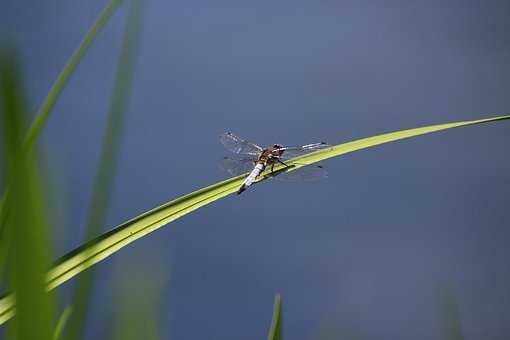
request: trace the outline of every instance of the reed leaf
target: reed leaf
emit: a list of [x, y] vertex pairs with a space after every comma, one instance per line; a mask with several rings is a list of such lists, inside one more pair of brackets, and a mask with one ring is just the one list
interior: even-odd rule
[[35, 118], [30, 127], [24, 142], [24, 147], [28, 152], [32, 148], [40, 134], [53, 108], [71, 76], [74, 72], [79, 63], [96, 37], [103, 28], [122, 2], [122, 0], [110, 0], [104, 8], [97, 19], [89, 30], [60, 73], [38, 111]]
[[[29, 153], [34, 146], [55, 105], [73, 73], [97, 36], [101, 31], [122, 2], [122, 0], [110, 0], [104, 8], [94, 23], [68, 61], [58, 76], [37, 112], [33, 121], [24, 137], [24, 141], [22, 146], [24, 151]], [[3, 233], [3, 228], [8, 212], [8, 187], [6, 187], [0, 202], [0, 233]]]
[[60, 340], [62, 337], [63, 332], [66, 325], [73, 310], [71, 306], [67, 306], [64, 310], [59, 318], [56, 326], [55, 329], [52, 340]]
[[280, 294], [276, 294], [275, 298], [273, 310], [273, 314], [271, 326], [268, 335], [268, 340], [279, 340], [283, 339], [282, 332], [282, 323], [283, 325], [282, 316], [282, 300]]
[[[203, 206], [236, 192], [244, 179], [245, 174], [223, 181], [178, 198], [128, 221], [90, 241], [61, 258], [47, 274], [47, 288], [50, 290], [60, 285], [86, 269], [106, 258], [132, 242]], [[352, 152], [399, 140], [458, 127], [500, 121], [510, 119], [510, 115], [505, 115], [484, 119], [465, 121], [434, 125], [388, 133], [340, 144], [288, 161], [289, 168], [275, 167], [276, 172], [282, 172], [293, 171], [303, 166]], [[0, 324], [12, 315], [14, 299], [9, 294], [0, 299]], [[266, 172], [256, 181], [261, 183], [272, 176]]]
[[[110, 103], [106, 128], [104, 134], [98, 168], [95, 176], [92, 194], [88, 211], [85, 232], [85, 242], [100, 234], [110, 205], [113, 183], [117, 166], [122, 139], [124, 133], [125, 117], [131, 90], [142, 20], [142, 0], [131, 0], [119, 58]], [[90, 306], [90, 297], [94, 290], [94, 283], [95, 279], [94, 270], [90, 270], [79, 277], [75, 287], [73, 299], [74, 312], [69, 327], [69, 339], [83, 339]]]
[[26, 107], [25, 94], [21, 82], [22, 77], [17, 58], [13, 53], [8, 52], [4, 55], [0, 55], [0, 109], [1, 143], [5, 149], [6, 171], [6, 181], [10, 187], [10, 213], [6, 222], [6, 236], [1, 240], [3, 249], [8, 242], [10, 251], [7, 257], [7, 272], [9, 286], [16, 295], [17, 303], [17, 312], [16, 317], [10, 328], [9, 336], [15, 339], [32, 339], [51, 340], [51, 327], [53, 320], [53, 298], [46, 291], [45, 275], [51, 259], [50, 251], [48, 245], [48, 226], [45, 208], [42, 182], [37, 170], [35, 159], [23, 151], [22, 145], [24, 120], [26, 116]]

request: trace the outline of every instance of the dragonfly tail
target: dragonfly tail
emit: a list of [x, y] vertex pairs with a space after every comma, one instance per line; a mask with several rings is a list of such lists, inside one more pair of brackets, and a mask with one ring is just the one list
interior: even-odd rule
[[242, 184], [239, 189], [238, 188], [237, 195], [238, 195], [245, 191], [246, 189], [246, 185], [244, 184]]

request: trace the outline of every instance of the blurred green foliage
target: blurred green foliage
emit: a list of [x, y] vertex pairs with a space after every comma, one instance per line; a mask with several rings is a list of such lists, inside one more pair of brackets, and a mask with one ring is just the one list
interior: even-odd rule
[[101, 13], [67, 63], [60, 73], [38, 111], [34, 120], [26, 134], [23, 147], [28, 151], [32, 149], [38, 138], [52, 110], [71, 76], [75, 72], [76, 68], [87, 51], [98, 35], [115, 12], [123, 0], [110, 0]]
[[58, 340], [62, 338], [63, 336], [62, 337], [63, 332], [68, 320], [72, 313], [72, 307], [68, 306], [64, 310], [61, 314], [55, 328], [53, 336], [53, 340]]
[[273, 314], [271, 326], [268, 335], [268, 340], [279, 340], [283, 339], [282, 331], [283, 325], [282, 302], [281, 295], [277, 294], [275, 297], [273, 310]]
[[[85, 230], [85, 242], [99, 235], [103, 226], [110, 203], [113, 186], [113, 180], [116, 169], [123, 132], [128, 100], [130, 96], [138, 42], [141, 27], [142, 9], [142, 0], [131, 0], [130, 7], [114, 82], [113, 91], [111, 96], [106, 128], [103, 139], [100, 159], [93, 187], [93, 191], [90, 202]], [[90, 297], [93, 291], [94, 277], [94, 271], [90, 270], [79, 277], [76, 285], [74, 297], [74, 306], [75, 312], [70, 325], [71, 339], [78, 339], [84, 334]]]
[[[23, 148], [24, 152], [30, 153], [36, 143], [37, 140], [56, 103], [64, 89], [68, 81], [76, 69], [81, 60], [97, 36], [101, 31], [122, 2], [122, 0], [110, 0], [100, 14], [98, 18], [87, 33], [82, 41], [58, 76], [37, 112], [34, 120], [26, 132], [23, 137]], [[0, 237], [2, 237], [4, 225], [8, 211], [8, 205], [9, 201], [8, 197], [9, 187], [8, 182], [4, 182], [3, 195], [0, 200]]]
[[9, 286], [14, 294], [16, 301], [16, 317], [10, 325], [9, 335], [14, 339], [51, 339], [53, 319], [53, 304], [52, 299], [46, 289], [45, 275], [50, 263], [49, 234], [44, 204], [44, 196], [34, 157], [23, 149], [23, 140], [25, 129], [26, 106], [25, 97], [20, 80], [21, 76], [17, 58], [11, 54], [5, 54], [0, 57], [0, 93], [2, 104], [1, 117], [3, 129], [2, 133], [6, 165], [7, 169], [6, 182], [9, 186], [9, 213], [6, 219], [5, 236], [2, 240], [2, 249], [9, 247], [8, 253], [3, 253], [7, 258], [8, 276]]

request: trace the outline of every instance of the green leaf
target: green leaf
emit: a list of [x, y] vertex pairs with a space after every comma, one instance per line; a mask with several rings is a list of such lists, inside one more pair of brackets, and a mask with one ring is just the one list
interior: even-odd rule
[[25, 139], [24, 146], [26, 150], [30, 151], [35, 143], [53, 108], [71, 76], [88, 49], [98, 34], [103, 28], [122, 2], [122, 0], [110, 0], [102, 11], [97, 19], [69, 60], [57, 78], [37, 113], [36, 117], [30, 127]]
[[[9, 54], [5, 56], [0, 55], [0, 108], [1, 144], [5, 146], [6, 172], [6, 181], [10, 188], [9, 216], [6, 222], [6, 237], [2, 239], [2, 249], [8, 241], [10, 249], [7, 259], [9, 286], [15, 294], [17, 302], [17, 313], [15, 319], [10, 328], [10, 335], [17, 339], [50, 339], [53, 316], [53, 304], [52, 297], [47, 293], [45, 275], [50, 262], [49, 239], [48, 241], [49, 230], [45, 212], [43, 192], [34, 157], [27, 154], [22, 147], [23, 130], [24, 120], [26, 112], [25, 108], [24, 93], [21, 86], [21, 76], [16, 58]], [[12, 314], [12, 310], [6, 313]]]
[[[93, 42], [122, 2], [122, 0], [110, 0], [101, 12], [97, 19], [94, 23], [68, 61], [58, 76], [36, 114], [35, 118], [23, 140], [22, 148], [23, 152], [30, 154], [51, 112], [73, 73]], [[5, 239], [5, 229], [10, 202], [9, 193], [9, 182], [0, 200], [0, 265], [3, 265], [7, 251], [7, 243]], [[14, 314], [14, 300], [11, 296], [0, 300], [0, 324], [11, 318]], [[9, 307], [4, 304], [7, 303]]]
[[[92, 43], [122, 2], [122, 0], [110, 0], [104, 8], [97, 19], [89, 30], [60, 73], [55, 81], [40, 107], [24, 139], [23, 150], [29, 153], [33, 148], [45, 124], [49, 117], [52, 110], [70, 78], [76, 69], [79, 63]], [[0, 206], [0, 234], [2, 231], [8, 210], [8, 186], [3, 195]]]
[[[132, 86], [132, 81], [141, 26], [143, 9], [142, 0], [131, 0], [119, 58], [111, 97], [106, 129], [104, 133], [99, 163], [94, 181], [93, 190], [88, 211], [85, 232], [85, 242], [100, 234], [109, 207], [113, 184], [113, 179], [116, 171], [121, 143], [124, 132], [125, 116]], [[87, 316], [89, 312], [90, 296], [93, 291], [95, 272], [91, 270], [80, 276], [75, 287], [73, 299], [75, 312], [69, 326], [69, 339], [83, 339]]]
[[72, 306], [67, 306], [61, 315], [57, 323], [53, 336], [53, 340], [59, 340], [61, 337], [66, 324], [72, 312]]
[[[236, 192], [244, 179], [246, 175], [240, 175], [212, 185], [176, 199], [130, 220], [78, 248], [61, 258], [49, 272], [47, 276], [48, 289], [52, 289], [60, 285], [86, 269], [106, 258], [132, 242], [201, 207]], [[457, 122], [423, 127], [383, 134], [333, 146], [286, 162], [291, 166], [287, 168], [275, 167], [275, 171], [287, 172], [295, 170], [303, 166], [355, 151], [395, 141], [439, 131], [459, 127], [510, 119], [510, 115], [482, 119]], [[0, 300], [0, 323], [7, 318], [8, 313], [12, 313], [12, 299], [9, 295]], [[264, 181], [272, 176], [266, 172], [256, 182]]]
[[282, 317], [282, 303], [280, 294], [276, 294], [274, 304], [273, 310], [273, 314], [271, 326], [268, 335], [268, 340], [279, 340], [283, 339], [282, 334], [282, 322], [283, 324]]

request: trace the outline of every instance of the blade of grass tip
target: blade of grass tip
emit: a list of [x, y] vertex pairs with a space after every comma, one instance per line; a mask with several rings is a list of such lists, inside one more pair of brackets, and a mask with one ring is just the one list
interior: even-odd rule
[[272, 320], [268, 335], [268, 340], [279, 340], [283, 339], [282, 334], [282, 322], [283, 324], [282, 317], [282, 300], [280, 294], [277, 294], [275, 297], [274, 303]]
[[[30, 152], [39, 136], [52, 110], [65, 87], [69, 79], [76, 69], [79, 63], [97, 36], [106, 24], [122, 2], [122, 0], [110, 0], [104, 8], [94, 23], [68, 61], [58, 76], [36, 114], [35, 118], [28, 131], [24, 139], [23, 147], [26, 152]], [[0, 207], [0, 233], [2, 232], [5, 218], [7, 211], [8, 204], [2, 204]], [[8, 185], [3, 194], [5, 203], [8, 203], [7, 199], [8, 191]]]
[[[86, 243], [59, 259], [47, 275], [47, 288], [51, 290], [77, 275], [88, 268], [108, 257], [129, 244], [143, 237], [177, 219], [199, 208], [236, 192], [247, 174], [243, 174], [212, 185], [183, 196], [136, 217], [124, 223], [96, 238]], [[370, 147], [425, 134], [459, 127], [506, 120], [510, 119], [510, 115], [435, 125], [383, 134], [333, 146], [315, 152], [311, 154], [288, 161], [289, 168], [275, 167], [275, 171], [287, 172], [295, 170], [302, 166]], [[10, 316], [14, 307], [11, 295], [5, 295], [0, 301], [0, 324]], [[263, 174], [257, 181], [257, 183], [264, 181], [271, 177], [267, 174]]]
[[442, 284], [437, 288], [438, 308], [438, 316], [443, 339], [448, 340], [463, 340], [464, 338], [462, 328], [460, 313], [457, 301], [451, 290], [450, 286], [446, 284]]
[[11, 326], [9, 334], [15, 339], [51, 339], [51, 331], [53, 318], [51, 298], [46, 291], [45, 273], [49, 265], [49, 230], [47, 225], [41, 188], [37, 174], [34, 159], [25, 152], [22, 147], [23, 119], [25, 115], [23, 95], [20, 83], [20, 77], [16, 59], [11, 55], [0, 56], [0, 94], [2, 98], [3, 108], [1, 117], [4, 130], [2, 134], [6, 150], [7, 168], [7, 179], [10, 189], [10, 213], [8, 221], [8, 236], [11, 248], [8, 258], [9, 264], [9, 284], [16, 297], [17, 316]]
[[31, 150], [49, 116], [53, 108], [71, 76], [74, 72], [79, 63], [98, 34], [103, 28], [122, 2], [122, 0], [110, 0], [102, 11], [97, 19], [69, 60], [57, 78], [37, 113], [35, 118], [29, 129], [25, 139], [24, 146], [25, 150]]
[[53, 340], [58, 340], [62, 337], [63, 331], [68, 320], [71, 315], [72, 311], [72, 308], [73, 307], [69, 306], [65, 308], [58, 321], [53, 335]]
[[[95, 178], [85, 230], [85, 242], [99, 234], [109, 208], [114, 176], [125, 123], [125, 114], [132, 85], [132, 80], [141, 25], [142, 5], [142, 0], [131, 0], [119, 59], [111, 98], [107, 124], [103, 140], [98, 168]], [[93, 292], [94, 272], [89, 271], [77, 281], [73, 297], [75, 313], [70, 323], [70, 339], [78, 339], [83, 337], [89, 306], [89, 296]]]

